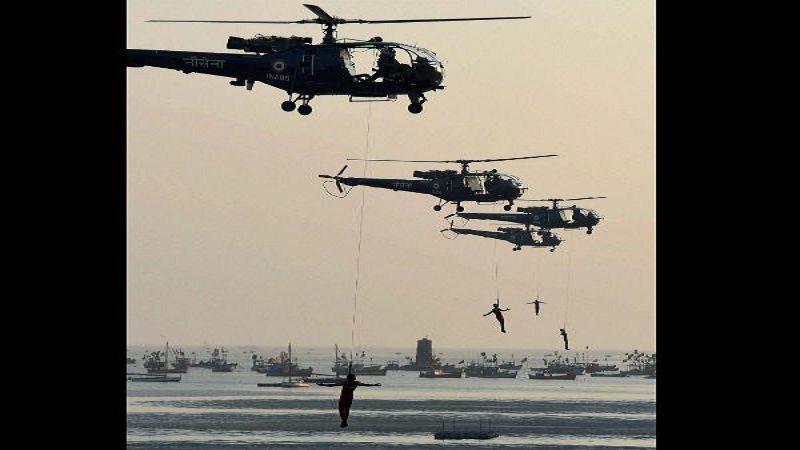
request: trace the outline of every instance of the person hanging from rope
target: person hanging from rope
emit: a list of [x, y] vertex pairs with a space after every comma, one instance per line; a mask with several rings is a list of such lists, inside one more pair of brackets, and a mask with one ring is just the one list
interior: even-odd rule
[[568, 340], [567, 333], [565, 330], [565, 328], [561, 328], [563, 329], [560, 329], [560, 333], [563, 337], [564, 342], [565, 346], [565, 350], [570, 350], [568, 344]]
[[506, 333], [504, 326], [504, 318], [501, 311], [508, 311], [511, 309], [499, 309], [499, 300], [498, 303], [493, 304], [493, 308], [487, 313], [482, 316], [487, 316], [490, 314], [494, 313], [497, 319], [501, 326], [501, 332]]
[[546, 304], [546, 302], [543, 302], [539, 301], [539, 298], [537, 294], [537, 299], [532, 302], [525, 302], [528, 304], [532, 304], [534, 305], [535, 313], [538, 317], [539, 314], [540, 308], [539, 304]]
[[355, 389], [359, 386], [381, 386], [381, 383], [369, 384], [358, 381], [353, 373], [349, 373], [344, 381], [332, 383], [326, 383], [318, 382], [317, 385], [329, 387], [342, 386], [338, 407], [341, 420], [340, 428], [347, 427], [348, 425], [347, 421], [352, 403]]

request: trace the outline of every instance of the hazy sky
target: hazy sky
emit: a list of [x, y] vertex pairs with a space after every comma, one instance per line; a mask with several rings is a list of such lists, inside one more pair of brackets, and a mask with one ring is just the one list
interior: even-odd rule
[[[608, 196], [578, 204], [597, 210], [604, 219], [590, 236], [581, 231], [557, 231], [565, 241], [554, 253], [530, 247], [514, 253], [510, 243], [470, 236], [447, 241], [439, 232], [453, 206], [434, 212], [435, 197], [376, 189], [366, 191], [356, 327], [356, 347], [396, 346], [413, 348], [418, 338], [428, 335], [438, 348], [561, 348], [559, 330], [566, 317], [572, 348], [655, 349], [654, 68], [654, 2], [645, 0], [459, 1], [320, 1], [314, 2], [336, 17], [372, 19], [531, 15], [529, 20], [420, 24], [342, 25], [338, 36], [363, 39], [380, 34], [385, 40], [417, 44], [435, 52], [445, 64], [445, 90], [430, 93], [421, 115], [409, 114], [405, 97], [395, 102], [349, 103], [346, 97], [316, 97], [309, 117], [280, 110], [286, 93], [258, 82], [252, 91], [228, 85], [229, 79], [148, 67], [127, 69], [128, 341], [130, 345], [162, 344], [164, 335], [175, 345], [281, 344], [350, 346], [361, 186], [343, 200], [326, 195], [316, 174], [335, 173], [353, 156], [376, 158], [409, 159], [493, 158], [556, 153], [559, 157], [473, 165], [517, 175], [529, 186], [526, 198]], [[296, 35], [322, 38], [318, 25], [177, 24], [144, 22], [148, 19], [295, 20], [314, 17], [299, 1], [229, 0], [128, 0], [128, 48], [226, 52], [227, 36]], [[409, 178], [413, 170], [459, 168], [432, 164], [370, 163], [367, 176]], [[495, 260], [499, 268], [499, 291], [509, 333], [502, 334], [493, 316], [483, 317], [495, 299]], [[538, 318], [526, 303], [538, 294], [546, 304]], [[466, 204], [467, 211], [502, 211], [501, 206]], [[352, 163], [344, 175], [362, 176], [363, 163]], [[468, 227], [492, 230], [490, 222], [471, 221]]]

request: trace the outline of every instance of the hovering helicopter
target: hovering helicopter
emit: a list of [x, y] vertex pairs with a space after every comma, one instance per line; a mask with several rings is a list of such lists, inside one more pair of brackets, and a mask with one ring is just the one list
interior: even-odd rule
[[449, 231], [458, 234], [475, 235], [493, 239], [504, 240], [516, 245], [512, 250], [517, 251], [521, 250], [522, 246], [541, 247], [551, 247], [550, 252], [554, 252], [556, 247], [563, 241], [559, 236], [548, 230], [531, 230], [529, 225], [524, 228], [506, 227], [500, 227], [495, 231], [490, 231], [461, 228], [454, 228], [451, 220], [450, 227], [439, 231], [444, 232]]
[[588, 197], [564, 199], [537, 199], [524, 201], [548, 201], [553, 203], [552, 207], [517, 207], [518, 214], [512, 213], [507, 214], [501, 213], [456, 213], [457, 216], [465, 219], [490, 220], [503, 221], [535, 226], [546, 229], [556, 228], [575, 229], [586, 227], [586, 234], [592, 234], [594, 228], [602, 218], [593, 210], [584, 208], [579, 208], [575, 205], [563, 208], [558, 208], [558, 202], [580, 200], [607, 198], [602, 196]]
[[[258, 35], [250, 39], [230, 36], [226, 47], [256, 54], [252, 55], [222, 53], [127, 49], [127, 67], [150, 66], [178, 70], [188, 74], [194, 72], [232, 78], [229, 84], [251, 90], [256, 81], [261, 82], [286, 91], [290, 98], [281, 104], [283, 110], [289, 112], [296, 108], [301, 115], [309, 115], [312, 109], [309, 103], [316, 95], [349, 95], [351, 103], [356, 98], [382, 98], [395, 101], [398, 95], [408, 95], [410, 102], [408, 109], [414, 115], [422, 111], [422, 104], [427, 101], [424, 92], [443, 89], [443, 66], [434, 53], [421, 47], [395, 42], [385, 42], [379, 36], [366, 41], [339, 42], [336, 37], [336, 26], [343, 24], [355, 23], [364, 24], [525, 19], [531, 16], [382, 20], [344, 19], [332, 16], [316, 5], [303, 4], [318, 17], [294, 21], [185, 20], [149, 20], [148, 22], [242, 23], [273, 24], [320, 24], [324, 35], [321, 44], [312, 45], [311, 37], [287, 37]], [[374, 50], [381, 52], [373, 74], [358, 74], [352, 59], [353, 51]], [[395, 57], [399, 53], [408, 57], [409, 64], [400, 63]]]
[[444, 204], [455, 203], [457, 211], [465, 211], [461, 203], [466, 201], [485, 202], [508, 201], [504, 208], [508, 212], [514, 201], [526, 191], [527, 187], [515, 176], [501, 173], [494, 169], [489, 171], [469, 172], [468, 165], [475, 162], [490, 162], [550, 157], [558, 155], [541, 155], [535, 156], [474, 160], [404, 160], [347, 158], [351, 160], [381, 162], [457, 163], [463, 165], [460, 174], [455, 170], [440, 170], [414, 171], [412, 175], [420, 180], [341, 177], [341, 173], [349, 166], [345, 165], [335, 176], [319, 175], [320, 178], [333, 179], [340, 193], [344, 193], [341, 184], [355, 187], [359, 185], [427, 194], [440, 198], [441, 202], [432, 208], [439, 212]]

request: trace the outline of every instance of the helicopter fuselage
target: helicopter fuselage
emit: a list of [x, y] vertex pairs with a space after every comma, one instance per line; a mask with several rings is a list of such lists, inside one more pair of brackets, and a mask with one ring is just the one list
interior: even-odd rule
[[[439, 176], [428, 179], [391, 179], [369, 178], [339, 177], [335, 178], [342, 184], [353, 186], [364, 186], [426, 194], [431, 195], [446, 201], [455, 203], [467, 201], [482, 202], [511, 201], [520, 197], [525, 190], [525, 186], [513, 177], [495, 172], [486, 172], [484, 173], [452, 174]], [[421, 172], [424, 177], [426, 172]]]
[[491, 231], [462, 228], [450, 228], [451, 231], [457, 234], [475, 235], [492, 239], [503, 240], [511, 243], [515, 245], [514, 250], [519, 250], [522, 246], [539, 247], [552, 247], [552, 249], [559, 245], [562, 241], [558, 236], [552, 233], [546, 233], [542, 235], [535, 231], [517, 228], [501, 228], [496, 231]]
[[534, 226], [547, 229], [554, 228], [575, 229], [582, 228], [586, 228], [590, 230], [599, 223], [600, 217], [592, 210], [584, 208], [563, 208], [553, 209], [546, 207], [532, 207], [528, 208], [518, 208], [518, 210], [526, 210], [529, 212], [511, 213], [458, 213], [458, 216], [467, 219], [502, 221]]
[[150, 66], [177, 70], [187, 73], [199, 73], [234, 78], [230, 84], [251, 89], [254, 82], [260, 82], [285, 91], [290, 94], [299, 94], [307, 100], [318, 95], [348, 95], [354, 97], [393, 97], [399, 95], [408, 95], [412, 102], [418, 104], [424, 101], [423, 92], [444, 88], [440, 86], [443, 79], [440, 62], [430, 59], [431, 52], [404, 44], [388, 43], [382, 45], [387, 47], [407, 49], [414, 62], [403, 76], [381, 77], [381, 81], [370, 79], [370, 74], [357, 74], [350, 58], [351, 50], [355, 48], [377, 49], [378, 43], [345, 44], [335, 43], [316, 45], [302, 45], [276, 52], [252, 55], [244, 54], [132, 49], [127, 49], [127, 67]]

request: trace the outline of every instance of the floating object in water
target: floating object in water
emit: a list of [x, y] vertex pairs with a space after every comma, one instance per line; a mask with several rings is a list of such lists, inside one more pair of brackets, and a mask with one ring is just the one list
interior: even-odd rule
[[434, 438], [438, 440], [455, 439], [459, 440], [462, 439], [477, 439], [484, 440], [499, 437], [498, 433], [491, 430], [491, 421], [489, 421], [489, 429], [483, 430], [484, 426], [482, 420], [479, 421], [479, 430], [455, 430], [455, 417], [452, 421], [452, 429], [448, 431], [445, 431], [445, 421], [442, 422], [442, 430], [434, 434]]
[[442, 431], [434, 433], [434, 438], [438, 440], [447, 439], [491, 439], [499, 436], [498, 432], [486, 431]]

